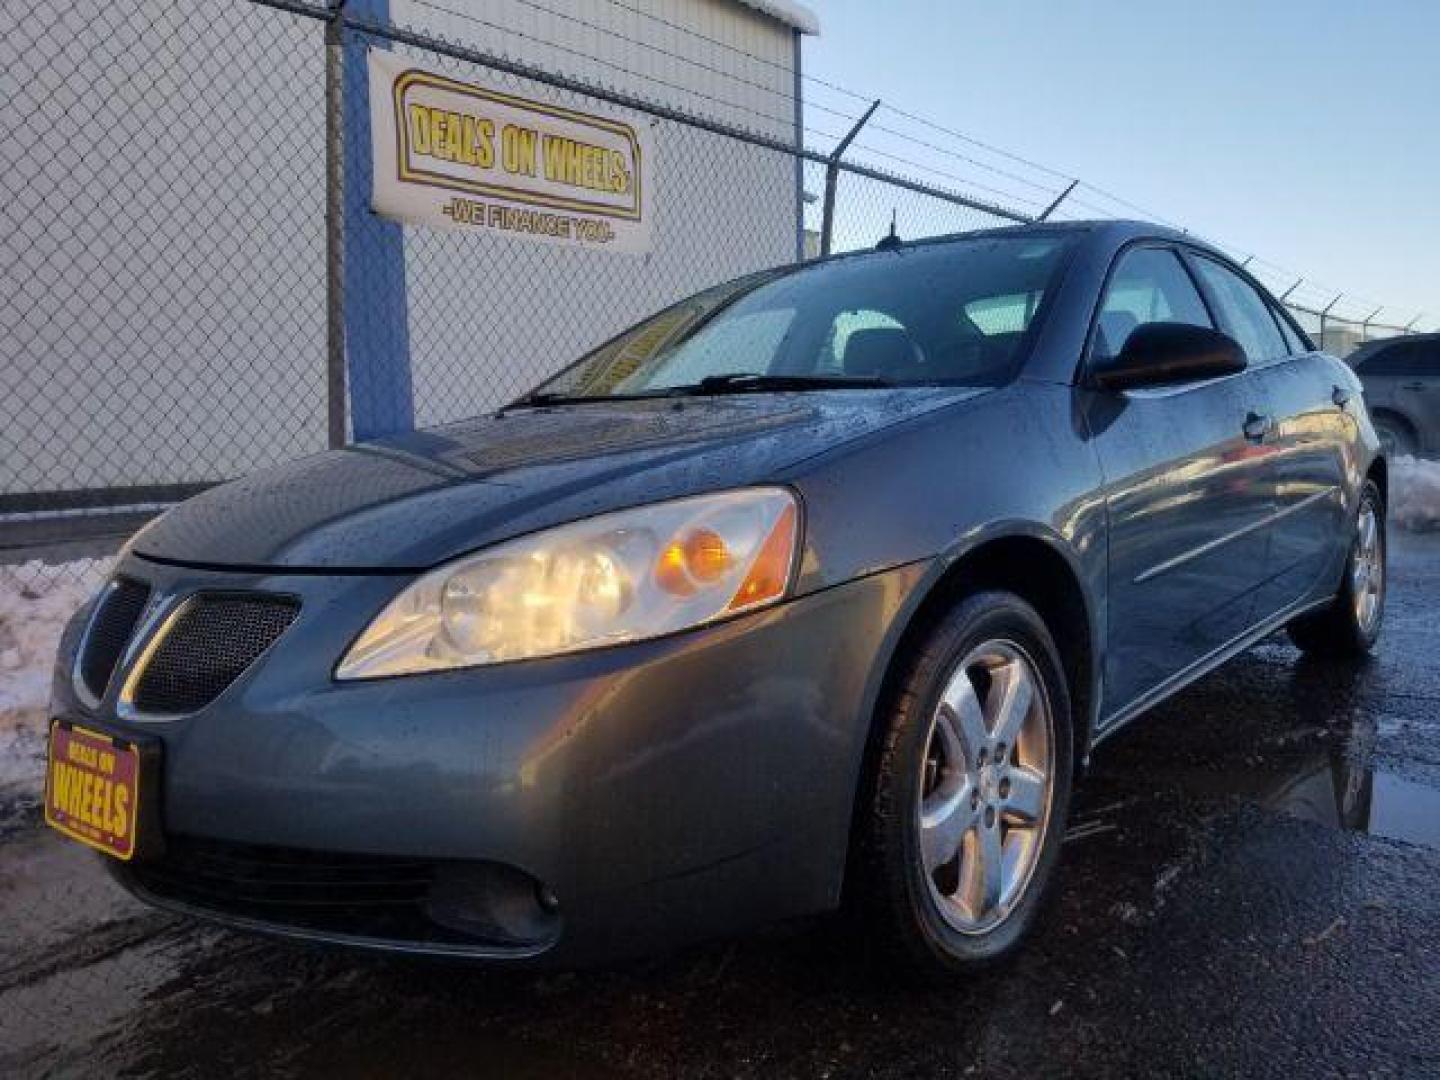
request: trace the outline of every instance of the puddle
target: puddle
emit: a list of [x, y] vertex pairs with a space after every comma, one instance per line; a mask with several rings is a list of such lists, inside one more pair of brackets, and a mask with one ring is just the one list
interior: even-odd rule
[[1337, 755], [1330, 765], [1293, 777], [1284, 789], [1267, 802], [1271, 808], [1294, 818], [1440, 850], [1440, 789], [1360, 765]]
[[1381, 772], [1374, 773], [1371, 809], [1367, 832], [1375, 835], [1440, 849], [1440, 790]]

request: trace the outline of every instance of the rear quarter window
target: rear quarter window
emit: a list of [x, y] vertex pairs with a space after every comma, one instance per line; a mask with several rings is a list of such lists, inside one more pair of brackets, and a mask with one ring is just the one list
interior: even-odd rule
[[1284, 313], [1278, 306], [1271, 304], [1271, 311], [1280, 330], [1291, 355], [1300, 355], [1310, 352], [1311, 349], [1300, 336]]

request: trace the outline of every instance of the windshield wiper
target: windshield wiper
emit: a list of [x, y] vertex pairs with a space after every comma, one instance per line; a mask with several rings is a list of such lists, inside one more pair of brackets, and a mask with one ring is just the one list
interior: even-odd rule
[[699, 382], [630, 393], [585, 395], [569, 395], [552, 392], [534, 392], [505, 406], [502, 411], [520, 407], [539, 407], [563, 403], [638, 400], [668, 397], [718, 395], [773, 391], [805, 391], [831, 389], [870, 389], [891, 387], [897, 384], [884, 379], [870, 376], [778, 375], [749, 372], [731, 372], [704, 377]]
[[746, 372], [735, 372], [706, 376], [693, 385], [674, 388], [677, 392], [700, 395], [774, 391], [801, 391], [850, 388], [855, 389], [873, 389], [893, 386], [893, 382], [873, 376], [782, 375]]
[[657, 391], [609, 394], [571, 395], [554, 392], [534, 392], [504, 406], [501, 412], [516, 408], [537, 407], [560, 404], [643, 400], [674, 395], [677, 391], [673, 389], [663, 389]]
[[505, 407], [524, 406], [541, 406], [575, 399], [567, 395], [554, 392], [533, 392]]

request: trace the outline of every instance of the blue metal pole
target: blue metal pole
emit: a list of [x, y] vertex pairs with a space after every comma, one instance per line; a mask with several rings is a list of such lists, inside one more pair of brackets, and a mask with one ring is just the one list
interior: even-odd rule
[[[361, 47], [351, 44], [344, 67], [344, 334], [353, 438], [361, 440], [414, 429], [403, 228], [379, 217], [371, 211], [373, 177], [367, 67]], [[389, 23], [389, 0], [348, 0], [344, 12], [382, 25]]]
[[[793, 31], [793, 84], [795, 143], [797, 151], [804, 148], [802, 62], [802, 34], [798, 29]], [[797, 153], [794, 159], [796, 212], [796, 235], [795, 260], [799, 262], [805, 259], [804, 190], [804, 159]]]

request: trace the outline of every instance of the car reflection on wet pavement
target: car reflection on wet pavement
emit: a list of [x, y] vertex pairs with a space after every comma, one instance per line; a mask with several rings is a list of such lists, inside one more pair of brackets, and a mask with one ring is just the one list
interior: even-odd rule
[[1440, 688], [1440, 536], [1394, 536], [1390, 609], [1378, 658], [1358, 668], [1305, 661], [1279, 638], [1240, 657], [1098, 749], [1070, 827], [1062, 888], [1031, 942], [1013, 964], [941, 989], [904, 984], [864, 957], [864, 928], [820, 919], [611, 970], [525, 976], [421, 963], [365, 959], [233, 935], [152, 912], [122, 897], [84, 851], [42, 831], [28, 813], [0, 834], [0, 1075], [464, 1075], [518, 1077], [663, 1076], [1440, 1075]]

